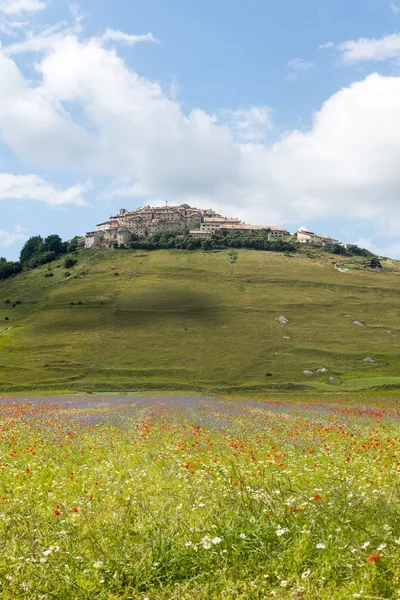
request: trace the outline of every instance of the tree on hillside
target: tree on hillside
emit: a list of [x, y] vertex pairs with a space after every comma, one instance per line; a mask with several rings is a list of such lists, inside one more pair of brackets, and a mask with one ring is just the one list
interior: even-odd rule
[[0, 280], [6, 279], [21, 272], [22, 270], [22, 264], [19, 262], [13, 262], [1, 261], [0, 264]]
[[20, 256], [20, 260], [23, 264], [27, 262], [35, 255], [42, 253], [44, 250], [44, 244], [43, 239], [40, 235], [38, 236], [34, 236], [28, 239], [24, 245], [21, 251]]
[[58, 258], [55, 252], [50, 251], [46, 251], [38, 254], [33, 255], [31, 259], [25, 263], [24, 262], [24, 267], [30, 269], [34, 269], [45, 264], [52, 262]]
[[61, 237], [56, 234], [52, 234], [45, 238], [44, 243], [44, 251], [53, 252], [58, 255], [65, 253], [66, 251], [65, 245], [63, 243]]
[[213, 247], [211, 240], [207, 238], [206, 238], [201, 241], [201, 248], [206, 251], [211, 250]]

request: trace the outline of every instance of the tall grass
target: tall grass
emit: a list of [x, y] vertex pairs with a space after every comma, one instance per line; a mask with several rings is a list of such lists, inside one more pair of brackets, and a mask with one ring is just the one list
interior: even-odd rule
[[399, 493], [400, 465], [399, 411], [393, 403], [382, 400], [369, 401], [369, 408], [346, 401], [326, 404], [308, 400], [267, 401], [194, 398], [94, 398], [4, 399], [1, 403], [0, 449], [2, 457], [0, 511], [0, 598], [126, 599], [259, 598], [303, 599], [400, 598], [400, 516]]

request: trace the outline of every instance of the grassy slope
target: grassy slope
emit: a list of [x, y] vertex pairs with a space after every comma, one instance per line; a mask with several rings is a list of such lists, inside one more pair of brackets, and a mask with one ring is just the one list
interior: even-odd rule
[[[237, 265], [231, 266], [227, 251], [216, 253], [169, 251], [140, 252], [104, 250], [79, 252], [79, 265], [70, 270], [74, 277], [64, 278], [65, 268], [52, 266], [54, 277], [45, 279], [46, 267], [26, 273], [0, 285], [0, 319], [9, 316], [9, 321], [0, 321], [0, 391], [39, 389], [66, 390], [200, 389], [205, 391], [262, 390], [307, 386], [322, 390], [375, 388], [400, 384], [400, 314], [399, 293], [400, 273], [398, 264], [387, 260], [385, 272], [378, 273], [353, 270], [342, 274], [333, 268], [334, 256], [315, 252], [314, 258], [241, 250]], [[302, 371], [326, 366], [328, 374], [307, 378]], [[289, 325], [281, 326], [274, 319], [281, 314], [289, 319]], [[331, 386], [328, 382], [329, 375], [338, 376], [340, 383]], [[365, 321], [364, 329], [352, 324], [352, 319]], [[373, 357], [375, 364], [364, 364], [365, 357]], [[14, 308], [6, 300], [23, 302]]]

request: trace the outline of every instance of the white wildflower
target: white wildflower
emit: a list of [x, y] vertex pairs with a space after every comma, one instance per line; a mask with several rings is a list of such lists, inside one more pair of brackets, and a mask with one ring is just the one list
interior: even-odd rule
[[211, 540], [209, 536], [202, 537], [201, 544], [204, 549], [210, 549], [211, 547]]
[[387, 544], [384, 543], [382, 544], [377, 548], [378, 552], [384, 550], [386, 548]]
[[317, 543], [316, 546], [317, 549], [326, 549], [326, 545], [322, 543]]
[[221, 543], [222, 541], [223, 540], [219, 537], [215, 537], [211, 540], [212, 544], [216, 545]]

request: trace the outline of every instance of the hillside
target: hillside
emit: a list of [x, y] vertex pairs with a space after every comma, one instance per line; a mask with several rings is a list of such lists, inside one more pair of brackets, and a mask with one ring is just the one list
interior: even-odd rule
[[[385, 260], [383, 272], [373, 272], [354, 268], [361, 259], [346, 258], [350, 271], [340, 272], [333, 267], [337, 257], [316, 250], [291, 256], [240, 249], [236, 264], [232, 264], [228, 251], [214, 252], [167, 250], [151, 251], [82, 250], [77, 253], [79, 261], [66, 278], [63, 260], [25, 273], [0, 284], [0, 392], [37, 390], [68, 391], [130, 391], [143, 389], [216, 391], [220, 392], [292, 389], [349, 390], [400, 386], [400, 343], [399, 262]], [[328, 372], [305, 376], [304, 370], [315, 371], [323, 367]], [[275, 319], [282, 314], [289, 323], [281, 326]], [[364, 322], [364, 327], [353, 324], [353, 320]], [[364, 362], [365, 357], [373, 359], [373, 363]]]

